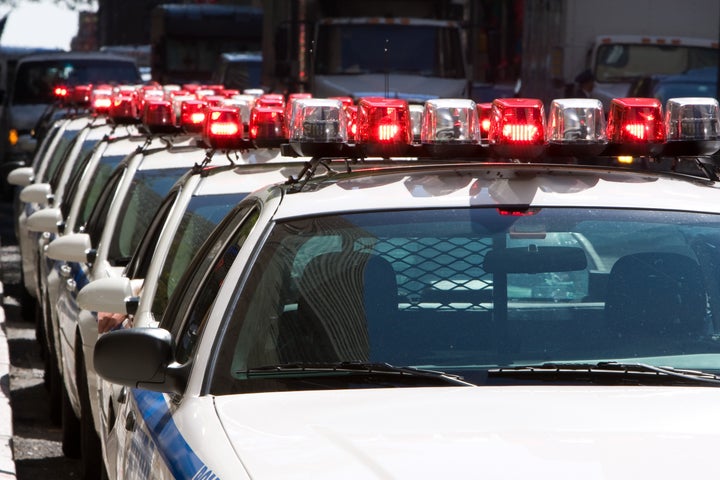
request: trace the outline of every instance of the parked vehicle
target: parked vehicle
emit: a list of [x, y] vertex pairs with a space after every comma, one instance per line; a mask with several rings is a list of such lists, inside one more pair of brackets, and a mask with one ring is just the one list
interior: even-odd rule
[[585, 70], [589, 70], [595, 78], [594, 97], [602, 100], [607, 111], [611, 98], [628, 97], [631, 84], [639, 77], [661, 74], [679, 74], [688, 70], [717, 65], [718, 18], [720, 14], [720, 3], [703, 0], [692, 0], [682, 4], [682, 21], [678, 21], [678, 4], [670, 0], [642, 0], [629, 2], [621, 0], [598, 2], [590, 0], [564, 0], [553, 2], [540, 1], [525, 3], [523, 28], [521, 82], [520, 97], [541, 98], [548, 108], [552, 99], [566, 96], [576, 76]]

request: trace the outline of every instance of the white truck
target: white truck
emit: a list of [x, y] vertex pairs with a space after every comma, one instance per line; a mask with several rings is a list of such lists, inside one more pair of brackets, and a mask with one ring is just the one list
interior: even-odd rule
[[608, 0], [535, 0], [525, 2], [520, 96], [542, 99], [547, 106], [552, 99], [566, 96], [579, 72], [590, 69], [596, 79], [592, 97], [602, 100], [606, 107], [612, 98], [627, 96], [630, 87], [635, 79], [652, 75], [681, 73], [691, 69], [718, 65], [718, 46], [720, 3], [716, 0]]
[[448, 0], [377, 0], [360, 2], [325, 0], [302, 0], [296, 4], [282, 0], [265, 0], [263, 4], [266, 12], [266, 36], [272, 32], [273, 43], [265, 39], [263, 56], [269, 70], [274, 69], [273, 80], [286, 86], [288, 92], [305, 91], [319, 97], [346, 96], [357, 98], [368, 96], [382, 96], [406, 99], [410, 103], [423, 103], [430, 98], [469, 98], [471, 93], [465, 49], [465, 37], [461, 22], [463, 4]]

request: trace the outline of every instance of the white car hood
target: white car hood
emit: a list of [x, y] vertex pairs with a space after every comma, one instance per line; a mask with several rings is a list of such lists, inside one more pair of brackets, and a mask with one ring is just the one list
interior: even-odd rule
[[215, 398], [218, 415], [243, 465], [253, 479], [287, 478], [322, 479], [385, 478], [432, 479], [465, 478], [546, 478], [559, 479], [718, 478], [717, 446], [720, 442], [720, 389], [684, 387], [561, 387], [408, 388], [249, 394]]

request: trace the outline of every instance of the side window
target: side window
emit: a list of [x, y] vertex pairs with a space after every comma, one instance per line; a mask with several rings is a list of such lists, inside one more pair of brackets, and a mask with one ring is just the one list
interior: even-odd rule
[[176, 190], [169, 194], [159, 209], [148, 229], [146, 231], [137, 248], [127, 269], [127, 276], [131, 278], [144, 278], [146, 275], [161, 234], [166, 223], [168, 217], [177, 198], [179, 192]]
[[[184, 288], [177, 288], [173, 298], [181, 298], [176, 312], [188, 312], [183, 318], [177, 318], [175, 323], [168, 328], [176, 339], [176, 360], [181, 363], [186, 362], [192, 355], [205, 323], [208, 313], [217, 293], [222, 285], [231, 266], [250, 232], [256, 223], [259, 216], [259, 208], [247, 208], [234, 218], [243, 220], [231, 222], [238, 228], [228, 229], [229, 237], [224, 235], [211, 245], [207, 255], [199, 255], [201, 262], [196, 268], [189, 268], [188, 272], [193, 272], [187, 282], [183, 282]], [[170, 304], [174, 303], [171, 297]]]
[[92, 212], [89, 217], [85, 231], [90, 235], [92, 245], [97, 246], [100, 241], [102, 234], [108, 215], [111, 204], [119, 183], [123, 177], [125, 169], [123, 168], [110, 178], [102, 190], [102, 193], [94, 207]]

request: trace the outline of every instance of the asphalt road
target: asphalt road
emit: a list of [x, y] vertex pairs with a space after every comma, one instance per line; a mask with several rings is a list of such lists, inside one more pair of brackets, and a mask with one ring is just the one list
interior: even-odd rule
[[40, 356], [40, 350], [35, 338], [34, 309], [28, 305], [22, 305], [23, 287], [21, 282], [19, 249], [15, 237], [12, 218], [12, 208], [10, 204], [0, 202], [0, 265], [4, 290], [3, 306], [5, 310], [10, 359], [10, 399], [13, 412], [13, 451], [16, 467], [17, 480], [56, 480], [81, 478], [79, 461], [64, 457], [61, 448], [61, 426], [51, 423], [48, 394], [43, 381], [43, 362]]

